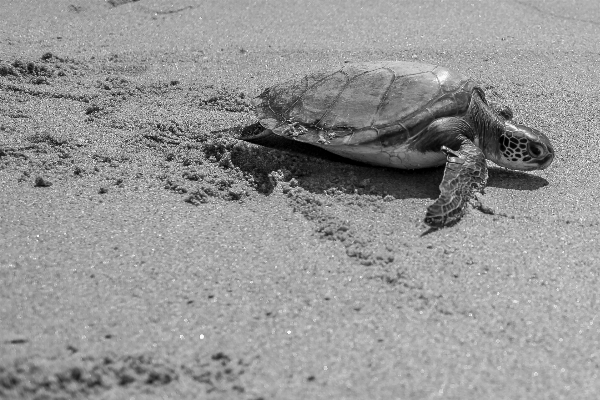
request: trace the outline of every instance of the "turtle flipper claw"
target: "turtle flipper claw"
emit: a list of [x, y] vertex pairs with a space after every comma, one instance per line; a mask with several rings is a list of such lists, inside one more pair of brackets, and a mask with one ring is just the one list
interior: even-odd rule
[[487, 179], [487, 168], [483, 152], [468, 139], [463, 136], [460, 148], [456, 151], [443, 146], [442, 150], [447, 154], [447, 161], [443, 179], [440, 185], [440, 195], [436, 201], [428, 207], [424, 222], [428, 225], [434, 227], [447, 226], [457, 222], [463, 216], [466, 204], [473, 196], [475, 191], [481, 190], [485, 186]]
[[446, 155], [459, 156], [459, 155], [457, 152], [446, 146], [442, 146], [441, 149]]
[[459, 153], [445, 146], [442, 146], [441, 150], [445, 153], [448, 158], [448, 161], [455, 163], [460, 163], [460, 164], [464, 163], [464, 160]]

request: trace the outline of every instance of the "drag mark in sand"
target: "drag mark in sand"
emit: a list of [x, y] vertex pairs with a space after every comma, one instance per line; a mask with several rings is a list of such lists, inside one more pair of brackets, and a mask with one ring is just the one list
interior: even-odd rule
[[107, 3], [113, 7], [116, 7], [121, 6], [126, 4], [141, 1], [139, 0], [106, 0]]
[[373, 240], [369, 238], [368, 232], [360, 232], [353, 228], [350, 221], [344, 221], [337, 217], [328, 214], [324, 208], [324, 204], [318, 195], [313, 194], [297, 186], [294, 178], [289, 181], [281, 183], [283, 193], [286, 194], [294, 211], [300, 213], [308, 220], [316, 224], [315, 231], [321, 239], [337, 241], [343, 245], [347, 256], [365, 266], [377, 265], [384, 266], [394, 262], [394, 254], [393, 249], [389, 246], [385, 246], [385, 249], [381, 250], [376, 249], [374, 245]]
[[559, 19], [587, 23], [595, 25], [600, 25], [600, 22], [594, 20], [584, 19], [562, 15], [549, 11], [544, 10], [537, 6], [524, 1], [516, 0], [512, 1], [516, 3], [534, 10], [538, 12], [539, 14], [546, 15]]

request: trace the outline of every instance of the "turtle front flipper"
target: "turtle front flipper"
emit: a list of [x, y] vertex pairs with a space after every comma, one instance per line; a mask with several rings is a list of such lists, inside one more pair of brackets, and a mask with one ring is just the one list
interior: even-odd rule
[[440, 227], [453, 224], [463, 216], [465, 207], [468, 202], [473, 196], [475, 191], [480, 191], [485, 187], [487, 179], [486, 159], [482, 151], [471, 141], [465, 137], [460, 136], [461, 144], [457, 152], [443, 145], [441, 150], [448, 155], [443, 179], [440, 185], [440, 195], [436, 201], [428, 207], [424, 222], [428, 225], [434, 227]]

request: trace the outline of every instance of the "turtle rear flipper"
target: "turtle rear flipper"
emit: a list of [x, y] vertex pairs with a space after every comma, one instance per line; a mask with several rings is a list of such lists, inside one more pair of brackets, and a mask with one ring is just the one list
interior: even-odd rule
[[472, 142], [463, 135], [460, 147], [457, 152], [442, 145], [442, 150], [447, 154], [447, 161], [443, 179], [440, 185], [440, 195], [436, 201], [428, 207], [424, 222], [428, 225], [434, 227], [439, 227], [455, 223], [462, 217], [466, 205], [473, 196], [475, 191], [482, 190], [485, 186], [487, 179], [487, 169], [484, 153]]

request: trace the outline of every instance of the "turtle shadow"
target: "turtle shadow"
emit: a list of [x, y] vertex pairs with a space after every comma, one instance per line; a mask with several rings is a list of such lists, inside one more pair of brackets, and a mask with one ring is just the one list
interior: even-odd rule
[[265, 137], [241, 140], [231, 151], [231, 163], [253, 178], [259, 191], [267, 195], [273, 191], [275, 183], [269, 176], [273, 171], [282, 171], [285, 181], [295, 177], [299, 187], [313, 193], [333, 192], [364, 195], [391, 196], [396, 199], [419, 198], [436, 198], [439, 194], [438, 188], [443, 176], [443, 167], [418, 170], [404, 170], [372, 166], [342, 157], [315, 146], [274, 135]]
[[[338, 192], [391, 196], [396, 199], [419, 198], [436, 199], [439, 195], [439, 186], [443, 178], [444, 167], [429, 168], [416, 170], [405, 170], [372, 166], [336, 155], [316, 146], [275, 135], [265, 137], [241, 140], [234, 148], [231, 155], [232, 163], [246, 173], [252, 176], [260, 192], [268, 195], [272, 192], [275, 184], [268, 176], [274, 171], [283, 171], [284, 179], [296, 178], [300, 187], [312, 193], [321, 193], [331, 190]], [[489, 167], [487, 186], [511, 190], [536, 190], [550, 184], [546, 179], [524, 172], [510, 170], [499, 167]]]
[[549, 182], [545, 179], [541, 177], [524, 172], [510, 170], [499, 167], [490, 167], [488, 170], [488, 179], [487, 186], [513, 190], [524, 190], [533, 191], [549, 185]]

